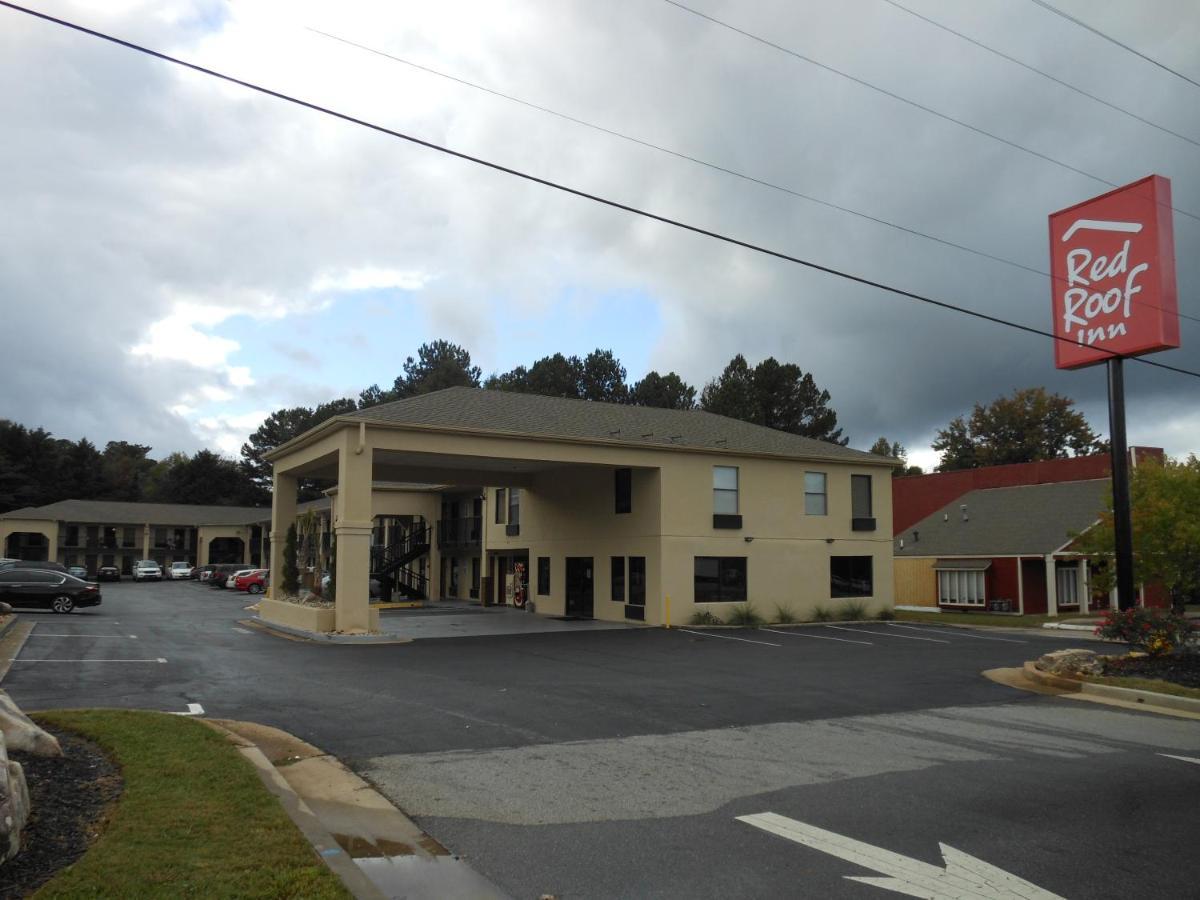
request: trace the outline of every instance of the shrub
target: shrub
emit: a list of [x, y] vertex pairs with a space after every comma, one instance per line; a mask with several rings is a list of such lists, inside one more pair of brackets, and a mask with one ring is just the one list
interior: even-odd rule
[[294, 523], [288, 526], [285, 539], [283, 569], [281, 584], [282, 590], [285, 595], [294, 596], [299, 593], [299, 572], [297, 562], [297, 530]]
[[727, 624], [739, 627], [756, 628], [766, 623], [749, 602], [734, 607], [728, 616]]
[[1125, 610], [1107, 610], [1101, 624], [1095, 629], [1095, 633], [1104, 639], [1125, 642], [1152, 656], [1159, 656], [1186, 649], [1194, 632], [1191, 624], [1184, 616], [1174, 612], [1156, 612], [1140, 606]]
[[708, 610], [701, 610], [694, 613], [688, 623], [694, 626], [717, 625], [723, 624], [721, 619]]
[[853, 601], [844, 605], [839, 612], [838, 619], [845, 621], [858, 621], [867, 618], [867, 613], [865, 604], [858, 601]]
[[833, 613], [826, 607], [819, 605], [813, 609], [813, 621], [820, 622], [828, 622], [834, 619]]
[[877, 613], [876, 618], [881, 621], [890, 621], [895, 619], [896, 615], [894, 610], [890, 608], [884, 608]]
[[775, 622], [779, 624], [794, 624], [797, 620], [796, 615], [789, 609], [781, 605], [777, 605], [776, 608]]

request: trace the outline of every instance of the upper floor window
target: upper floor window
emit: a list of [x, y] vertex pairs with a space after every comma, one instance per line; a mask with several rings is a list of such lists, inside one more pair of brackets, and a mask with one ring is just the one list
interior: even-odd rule
[[509, 489], [508, 504], [508, 526], [519, 526], [520, 522], [520, 501], [521, 493], [520, 488], [513, 488]]
[[505, 489], [500, 488], [495, 490], [495, 503], [494, 520], [495, 524], [505, 524], [505, 516], [507, 509], [507, 493]]
[[631, 513], [632, 507], [632, 470], [628, 468], [614, 470], [615, 514], [624, 514]]
[[739, 508], [738, 493], [739, 489], [738, 468], [726, 466], [713, 466], [713, 484], [714, 502], [713, 511], [715, 515], [737, 515]]
[[852, 511], [852, 518], [872, 518], [872, 498], [871, 475], [851, 475]]
[[805, 492], [804, 503], [806, 515], [827, 516], [827, 497], [826, 474], [822, 472], [805, 472]]

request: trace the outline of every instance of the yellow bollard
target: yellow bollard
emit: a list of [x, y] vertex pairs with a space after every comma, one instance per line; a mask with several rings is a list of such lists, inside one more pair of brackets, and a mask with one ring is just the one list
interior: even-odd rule
[[671, 627], [670, 620], [670, 599], [669, 595], [665, 595], [665, 615], [664, 626], [667, 630]]

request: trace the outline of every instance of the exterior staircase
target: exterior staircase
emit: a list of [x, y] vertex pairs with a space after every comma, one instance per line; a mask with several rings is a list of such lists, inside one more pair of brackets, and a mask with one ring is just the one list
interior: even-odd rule
[[407, 529], [392, 528], [389, 543], [372, 546], [371, 555], [371, 577], [379, 580], [384, 598], [391, 599], [397, 594], [409, 600], [428, 600], [429, 588], [429, 578], [411, 567], [413, 563], [430, 552], [433, 528], [419, 524]]

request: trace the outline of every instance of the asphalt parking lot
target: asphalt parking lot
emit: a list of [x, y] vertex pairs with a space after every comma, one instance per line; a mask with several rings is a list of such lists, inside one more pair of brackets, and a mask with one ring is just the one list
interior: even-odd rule
[[3, 684], [26, 709], [85, 706], [139, 707], [257, 721], [283, 728], [338, 756], [372, 780], [425, 829], [515, 896], [884, 896], [888, 887], [849, 879], [898, 877], [924, 891], [979, 882], [972, 896], [1193, 896], [1200, 868], [1177, 848], [1194, 827], [1200, 770], [1200, 723], [1019, 692], [981, 678], [980, 670], [1014, 664], [1074, 641], [1070, 635], [968, 630], [896, 623], [750, 631], [630, 629], [454, 638], [375, 646], [318, 645], [270, 636], [242, 624], [250, 598], [188, 582], [105, 585], [103, 606], [74, 614], [21, 613], [36, 625]]

